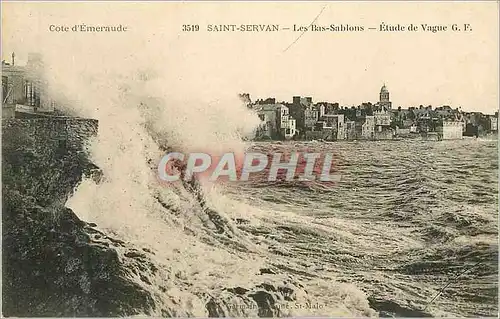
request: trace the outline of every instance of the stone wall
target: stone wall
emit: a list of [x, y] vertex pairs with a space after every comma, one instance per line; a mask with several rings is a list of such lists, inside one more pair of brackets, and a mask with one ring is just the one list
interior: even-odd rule
[[15, 105], [2, 105], [2, 119], [10, 119], [15, 117]]
[[336, 141], [337, 139], [337, 131], [331, 128], [323, 128], [322, 130], [316, 131], [306, 131], [305, 136], [307, 141], [308, 140], [319, 140], [332, 141]]
[[72, 148], [79, 148], [83, 146], [88, 142], [90, 138], [97, 135], [98, 125], [98, 121], [91, 119], [74, 118], [66, 117], [43, 117], [45, 118], [23, 119], [7, 119], [2, 121], [2, 135], [4, 141], [15, 141], [21, 138], [35, 149], [45, 149], [53, 147], [59, 147], [63, 145]]
[[393, 139], [393, 131], [390, 129], [385, 129], [381, 131], [377, 131], [377, 129], [374, 133], [374, 136], [376, 140], [389, 140]]

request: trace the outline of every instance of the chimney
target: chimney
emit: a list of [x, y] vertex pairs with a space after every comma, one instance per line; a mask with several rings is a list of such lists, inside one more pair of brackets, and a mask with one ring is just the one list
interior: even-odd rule
[[12, 66], [16, 65], [15, 64], [15, 54], [13, 51], [12, 56]]

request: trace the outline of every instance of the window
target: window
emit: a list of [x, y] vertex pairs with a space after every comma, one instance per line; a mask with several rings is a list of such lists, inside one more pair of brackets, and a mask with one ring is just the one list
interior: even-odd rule
[[8, 94], [8, 77], [6, 76], [2, 76], [2, 103], [4, 99], [5, 100]]

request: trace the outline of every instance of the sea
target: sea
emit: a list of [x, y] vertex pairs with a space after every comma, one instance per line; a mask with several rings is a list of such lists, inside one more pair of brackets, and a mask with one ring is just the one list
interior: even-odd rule
[[[47, 52], [47, 63], [59, 71], [49, 78], [51, 87], [68, 100], [66, 111], [81, 117], [97, 119], [99, 123], [98, 136], [88, 145], [88, 156], [103, 174], [99, 179], [85, 178], [65, 203], [81, 219], [92, 224], [104, 234], [128, 244], [114, 247], [125, 269], [135, 268], [127, 276], [152, 295], [156, 304], [173, 316], [231, 316], [319, 316], [342, 317], [380, 316], [498, 316], [498, 142], [495, 137], [450, 141], [395, 140], [391, 141], [285, 141], [249, 142], [261, 120], [233, 91], [219, 87], [218, 82], [203, 81], [200, 87], [180, 78], [165, 65], [150, 65], [151, 58], [117, 59], [114, 53], [107, 58], [109, 63], [89, 64], [87, 54], [80, 54], [78, 64], [73, 49], [69, 55]], [[201, 179], [195, 184], [161, 182], [158, 178], [158, 163], [165, 153], [173, 151], [184, 153], [207, 152], [216, 157], [231, 151], [240, 159], [247, 151], [269, 154], [302, 151], [333, 154], [332, 170], [341, 177], [339, 182], [284, 180], [269, 182], [264, 175], [257, 175], [245, 182], [211, 182]], [[131, 247], [144, 252], [158, 271], [150, 274], [126, 258]], [[92, 50], [99, 60], [102, 51]], [[261, 305], [255, 309], [257, 299]]]
[[[223, 300], [229, 316], [256, 316], [253, 312], [240, 309], [234, 298], [220, 296], [228, 287], [248, 289], [267, 283], [271, 288], [284, 283], [299, 290], [291, 306], [283, 300], [281, 316], [333, 316], [338, 317], [381, 316], [395, 317], [474, 316], [497, 317], [498, 311], [498, 140], [470, 139], [451, 141], [424, 141], [418, 140], [322, 142], [244, 142], [245, 150], [269, 154], [308, 151], [334, 154], [333, 168], [342, 178], [334, 183], [290, 181], [280, 180], [270, 183], [265, 177], [244, 181], [221, 183], [203, 183], [196, 195], [184, 185], [163, 185], [154, 178], [154, 164], [149, 170], [133, 161], [110, 155], [111, 145], [96, 140], [93, 157], [104, 171], [104, 181], [85, 180], [66, 204], [81, 218], [94, 223], [108, 234], [154, 253], [151, 257], [161, 272], [143, 289], [152, 290], [178, 309], [177, 314], [206, 316], [206, 295]], [[128, 152], [138, 161], [145, 160], [140, 152]], [[211, 214], [205, 214], [202, 207], [209, 208]], [[113, 146], [122, 151], [130, 148]]]
[[470, 139], [466, 140], [436, 142], [415, 140], [366, 142], [323, 142], [255, 143], [251, 149], [262, 152], [288, 152], [298, 150], [309, 150], [336, 155], [335, 169], [341, 176], [341, 181], [328, 187], [288, 183], [270, 185], [264, 181], [257, 184], [237, 184], [227, 190], [232, 199], [244, 201], [269, 213], [260, 216], [260, 225], [239, 227], [255, 240], [259, 237], [271, 247], [268, 252], [277, 268], [286, 266], [291, 272], [299, 273], [304, 282], [318, 280], [353, 284], [372, 299], [371, 306], [401, 316], [442, 316], [498, 316], [498, 146], [495, 140]]
[[[140, 315], [191, 317], [219, 316], [224, 317], [290, 316], [313, 317], [452, 317], [475, 316], [498, 317], [498, 139], [479, 138], [448, 141], [396, 140], [392, 141], [285, 141], [249, 142], [261, 122], [256, 112], [248, 108], [237, 94], [245, 92], [262, 96], [291, 95], [323, 84], [320, 76], [314, 76], [315, 83], [302, 83], [302, 78], [294, 76], [290, 87], [285, 87], [274, 64], [284, 66], [269, 48], [259, 63], [267, 72], [240, 67], [246, 63], [235, 54], [228, 60], [212, 58], [221, 54], [243, 50], [244, 46], [207, 40], [207, 47], [197, 52], [189, 35], [152, 27], [154, 16], [142, 27], [138, 25], [123, 38], [87, 34], [69, 39], [56, 34], [40, 36], [32, 27], [64, 18], [60, 13], [44, 15], [33, 10], [37, 23], [25, 18], [12, 39], [23, 39], [15, 48], [24, 52], [35, 50], [43, 55], [44, 82], [59, 111], [67, 115], [99, 120], [98, 134], [88, 145], [88, 158], [100, 169], [96, 177], [88, 176], [76, 187], [65, 203], [77, 216], [99, 232], [88, 233], [94, 243], [114, 238], [98, 246], [116, 251], [120, 265], [119, 273], [149, 293], [156, 307]], [[164, 183], [158, 179], [158, 163], [165, 153], [172, 151], [184, 153], [207, 152], [215, 157], [231, 151], [241, 158], [248, 151], [268, 154], [301, 151], [333, 154], [333, 171], [342, 178], [335, 182], [280, 180], [270, 182], [260, 174], [245, 182], [212, 182], [200, 179], [195, 183]], [[343, 100], [342, 92], [333, 90], [331, 98]], [[82, 277], [80, 285], [85, 292], [86, 279]]]

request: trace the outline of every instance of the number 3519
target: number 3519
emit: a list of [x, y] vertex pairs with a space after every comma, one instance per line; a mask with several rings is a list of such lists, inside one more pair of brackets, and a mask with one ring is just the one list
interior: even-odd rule
[[182, 31], [188, 32], [191, 31], [198, 31], [200, 30], [199, 25], [182, 25]]

